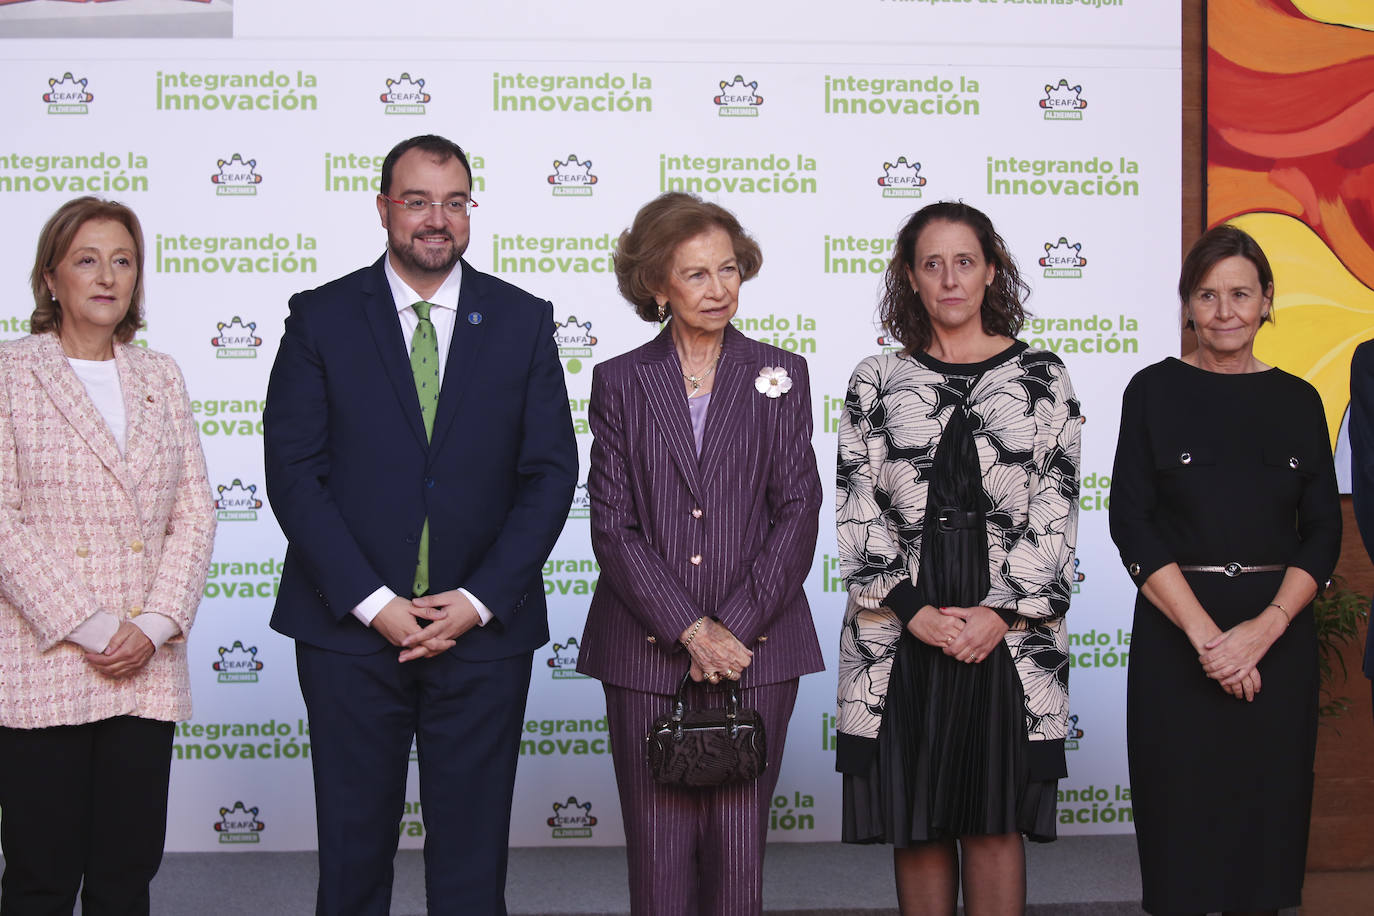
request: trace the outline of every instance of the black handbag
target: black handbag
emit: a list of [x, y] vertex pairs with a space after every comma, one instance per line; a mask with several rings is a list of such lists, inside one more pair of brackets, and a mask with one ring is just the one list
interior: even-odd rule
[[684, 697], [690, 674], [684, 674], [671, 711], [655, 720], [646, 738], [648, 764], [654, 779], [659, 783], [689, 787], [706, 787], [753, 780], [767, 768], [767, 756], [763, 722], [756, 709], [740, 708], [738, 688], [734, 681], [726, 684], [726, 707], [687, 709]]

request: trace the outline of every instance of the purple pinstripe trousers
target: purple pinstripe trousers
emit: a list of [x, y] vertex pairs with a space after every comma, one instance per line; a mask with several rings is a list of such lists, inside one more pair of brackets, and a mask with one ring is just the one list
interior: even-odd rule
[[[708, 789], [685, 789], [663, 786], [653, 781], [647, 765], [644, 738], [653, 720], [669, 710], [673, 698], [604, 684], [609, 732], [626, 836], [632, 916], [745, 916], [762, 913], [762, 869], [771, 799], [777, 784], [786, 732], [798, 691], [797, 679], [740, 690], [741, 705], [756, 709], [763, 719], [768, 751], [768, 768], [757, 781]], [[686, 694], [689, 706], [723, 705], [723, 696], [693, 683]]]

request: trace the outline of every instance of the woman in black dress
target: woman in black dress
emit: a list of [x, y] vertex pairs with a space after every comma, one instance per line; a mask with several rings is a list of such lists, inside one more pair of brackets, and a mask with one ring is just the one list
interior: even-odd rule
[[969, 914], [1016, 914], [1026, 906], [1022, 833], [1043, 841], [1055, 838], [1056, 781], [1065, 775], [1064, 739], [1068, 715], [1066, 614], [1076, 537], [1080, 413], [1065, 368], [1056, 356], [1016, 341], [1025, 289], [1005, 245], [983, 213], [960, 203], [938, 203], [920, 210], [901, 231], [887, 275], [882, 320], [904, 351], [866, 358], [853, 373], [841, 422], [837, 500], [838, 545], [849, 597], [841, 639], [837, 768], [844, 774], [843, 838], [848, 842], [893, 844], [898, 899], [902, 914], [954, 914], [960, 885]]
[[1128, 678], [1128, 752], [1145, 910], [1154, 914], [1271, 912], [1300, 903], [1310, 811], [1318, 693], [1316, 634], [1310, 603], [1333, 569], [1339, 552], [1341, 513], [1321, 396], [1309, 383], [1256, 360], [1252, 342], [1262, 322], [1272, 320], [1273, 274], [1260, 247], [1239, 228], [1220, 226], [1203, 235], [1184, 260], [1179, 286], [1185, 323], [1197, 333], [1197, 351], [1147, 367], [1133, 378], [1124, 395], [1110, 509], [1111, 534], [1138, 587]]

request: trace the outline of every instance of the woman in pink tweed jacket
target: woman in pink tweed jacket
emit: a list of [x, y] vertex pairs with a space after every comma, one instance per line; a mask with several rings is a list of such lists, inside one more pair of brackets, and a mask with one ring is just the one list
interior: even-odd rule
[[84, 913], [148, 913], [148, 884], [160, 865], [165, 828], [173, 723], [191, 715], [185, 642], [202, 592], [212, 548], [214, 517], [204, 460], [181, 376], [172, 358], [130, 343], [141, 320], [143, 241], [137, 219], [127, 207], [86, 196], [63, 205], [42, 230], [32, 277], [36, 305], [29, 337], [0, 345], [0, 806], [5, 870], [0, 883], [0, 909], [7, 913], [70, 912], [81, 887]]

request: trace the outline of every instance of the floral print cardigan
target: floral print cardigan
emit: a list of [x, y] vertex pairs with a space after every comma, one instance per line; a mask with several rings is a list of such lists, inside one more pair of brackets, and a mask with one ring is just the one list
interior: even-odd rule
[[1077, 529], [1081, 414], [1066, 369], [1055, 353], [1030, 349], [1020, 343], [977, 365], [947, 365], [924, 355], [885, 354], [864, 359], [853, 372], [840, 422], [837, 491], [838, 554], [848, 593], [839, 654], [838, 725], [843, 760], [846, 743], [875, 746], [883, 715], [888, 679], [903, 624], [884, 602], [894, 587], [918, 573], [928, 486], [925, 478], [945, 427], [958, 403], [968, 403], [982, 473], [991, 585], [984, 606], [1015, 613], [1005, 639], [1024, 688], [1026, 730], [1031, 741], [1063, 741], [1068, 719], [1068, 639], [1063, 619], [1069, 605]]

